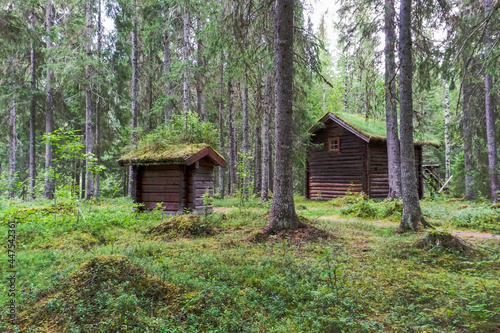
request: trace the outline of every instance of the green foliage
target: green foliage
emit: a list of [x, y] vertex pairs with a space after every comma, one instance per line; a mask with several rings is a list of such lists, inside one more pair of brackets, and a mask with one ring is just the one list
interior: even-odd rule
[[239, 153], [239, 156], [237, 164], [237, 171], [236, 173], [239, 180], [240, 187], [236, 191], [236, 195], [239, 199], [239, 204], [240, 210], [244, 206], [245, 202], [249, 199], [248, 197], [250, 192], [254, 185], [247, 181], [249, 177], [249, 172], [248, 167], [249, 163], [248, 161], [252, 159], [250, 156], [247, 156], [243, 153]]
[[449, 217], [453, 226], [461, 228], [470, 228], [485, 231], [500, 233], [500, 209], [496, 208], [491, 208], [487, 205], [483, 204], [475, 207], [466, 207], [455, 212]]
[[139, 143], [139, 147], [144, 146], [149, 146], [157, 144], [167, 145], [186, 144], [197, 144], [204, 143], [210, 145], [214, 148], [218, 146], [218, 130], [214, 124], [212, 123], [200, 120], [198, 114], [189, 111], [178, 114], [172, 115], [167, 125], [160, 126], [142, 138]]
[[191, 214], [189, 215], [181, 215], [172, 217], [151, 228], [148, 233], [159, 239], [168, 240], [180, 237], [188, 237], [213, 234], [213, 230], [207, 224], [207, 220], [202, 221], [198, 215]]
[[[385, 226], [353, 217], [344, 220], [331, 202], [297, 199], [297, 207], [302, 206], [301, 215], [314, 216], [325, 215], [320, 219], [311, 218], [308, 222], [336, 236], [327, 240], [295, 243], [291, 241], [252, 243], [243, 241], [266, 225], [268, 210], [255, 199], [250, 198], [246, 208], [237, 208], [239, 198], [230, 197], [223, 200], [214, 200], [215, 212], [211, 217], [211, 225], [221, 231], [212, 235], [183, 238], [184, 231], [165, 241], [165, 233], [158, 237], [147, 233], [163, 223], [165, 218], [159, 211], [133, 213], [131, 199], [104, 199], [91, 203], [76, 201], [17, 203], [0, 200], [0, 234], [7, 234], [6, 221], [17, 218], [18, 272], [17, 302], [22, 332], [37, 329], [49, 332], [73, 331], [188, 332], [201, 331], [350, 332], [405, 331], [474, 332], [495, 330], [499, 322], [499, 261], [484, 251], [465, 257], [460, 253], [421, 249], [412, 246], [422, 235], [395, 235], [396, 225]], [[421, 204], [429, 211], [452, 211], [464, 202], [425, 202]], [[170, 225], [204, 225], [198, 218], [164, 225], [170, 233]], [[495, 241], [469, 241], [484, 247], [497, 247]], [[0, 284], [0, 307], [10, 300]], [[0, 331], [12, 330], [2, 316], [0, 323]], [[0, 270], [7, 270], [7, 261], [0, 261]], [[385, 202], [373, 202], [381, 207]], [[85, 224], [78, 208], [86, 218]]]
[[342, 207], [340, 210], [341, 214], [354, 216], [360, 218], [376, 219], [374, 218], [389, 219], [399, 221], [402, 214], [402, 202], [399, 200], [389, 200], [377, 201], [370, 199], [363, 193], [354, 193], [348, 192], [346, 196], [333, 199], [330, 202], [337, 207]]

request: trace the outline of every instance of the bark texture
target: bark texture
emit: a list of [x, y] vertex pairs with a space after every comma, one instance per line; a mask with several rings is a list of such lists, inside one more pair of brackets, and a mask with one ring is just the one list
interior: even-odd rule
[[[35, 150], [36, 142], [36, 56], [34, 43], [33, 40], [31, 44], [30, 57], [30, 86], [31, 90], [30, 101], [30, 124], [29, 153], [29, 196], [31, 200], [35, 200], [35, 195], [34, 191], [36, 183], [36, 148]], [[32, 29], [34, 28], [33, 23], [34, 18], [32, 13], [30, 28]]]
[[164, 32], [163, 43], [163, 70], [165, 78], [164, 89], [164, 93], [166, 101], [164, 108], [164, 120], [166, 126], [170, 118], [172, 112], [171, 91], [170, 73], [171, 67], [170, 41], [170, 36], [168, 31], [168, 27], [166, 27]]
[[[137, 34], [137, 1], [135, 0], [134, 3], [134, 15], [133, 19], [132, 40], [132, 104], [131, 135], [131, 141], [133, 145], [136, 145], [138, 140], [136, 130], [137, 132], [137, 125], [138, 113], [137, 107], [138, 103], [137, 99], [138, 93], [138, 79], [137, 56], [137, 49], [138, 45]], [[128, 191], [133, 200], [136, 200], [136, 183], [137, 177], [136, 170], [137, 169], [130, 165], [129, 172], [129, 182]]]
[[[206, 118], [205, 110], [206, 108], [203, 107], [204, 103], [203, 86], [204, 85], [203, 78], [203, 62], [204, 64], [203, 57], [203, 45], [202, 40], [198, 35], [196, 39], [197, 47], [197, 66], [198, 68], [196, 80], [197, 105], [197, 112], [199, 116], [202, 121]], [[202, 27], [201, 26], [200, 19], [201, 18], [197, 17], [197, 30], [200, 31]]]
[[255, 100], [255, 112], [257, 120], [255, 127], [255, 137], [254, 170], [254, 193], [260, 194], [262, 177], [261, 175], [262, 171], [262, 124], [261, 120], [262, 116], [262, 87], [260, 74], [257, 81], [256, 93], [254, 98]]
[[445, 87], [445, 124], [444, 129], [445, 151], [445, 167], [446, 179], [450, 178], [451, 172], [451, 159], [450, 154], [451, 148], [449, 136], [450, 113], [450, 104], [448, 87], [446, 85]]
[[244, 79], [243, 96], [243, 134], [242, 132], [243, 149], [245, 173], [245, 177], [243, 178], [243, 182], [244, 190], [243, 197], [247, 200], [249, 195], [248, 190], [249, 179], [248, 175], [249, 169], [249, 139], [248, 141], [249, 133], [249, 127], [248, 112], [249, 114], [248, 105], [248, 89], [246, 79]]
[[[93, 194], [93, 179], [91, 170], [93, 147], [92, 124], [92, 97], [91, 92], [92, 70], [88, 64], [86, 67], [86, 86], [85, 90], [86, 110], [85, 133], [86, 170], [86, 194], [85, 199], [88, 200], [92, 198]], [[86, 18], [85, 35], [87, 39], [86, 48], [86, 55], [87, 59], [90, 59], [92, 55], [92, 51], [91, 47], [92, 39], [91, 29], [92, 25], [92, 10], [90, 0], [86, 0]]]
[[189, 50], [189, 14], [186, 7], [184, 7], [183, 18], [183, 38], [184, 42], [183, 49], [184, 74], [183, 89], [183, 110], [188, 112], [189, 108], [190, 91], [189, 88], [189, 68], [188, 64]]
[[[490, 177], [491, 197], [493, 203], [498, 202], [498, 162], [496, 142], [495, 116], [493, 110], [493, 106], [491, 93], [492, 87], [492, 75], [488, 72], [489, 68], [487, 68], [485, 78], [485, 105], [486, 127], [488, 151], [489, 173]], [[486, 40], [486, 55], [491, 52], [492, 45], [491, 34], [487, 27], [485, 36]], [[484, 0], [485, 17], [490, 16], [491, 6], [491, 0]]]
[[403, 212], [399, 230], [401, 232], [415, 231], [419, 230], [419, 223], [427, 224], [422, 215], [421, 209], [418, 196], [417, 181], [415, 166], [415, 159], [413, 139], [413, 110], [412, 87], [412, 50], [411, 27], [411, 0], [401, 0], [400, 7], [400, 23], [399, 48], [400, 70], [400, 84], [399, 88], [400, 96], [400, 127], [401, 161], [402, 196], [403, 206]]
[[[219, 81], [220, 88], [219, 111], [219, 139], [221, 154], [224, 150], [224, 137], [223, 133], [224, 125], [224, 120], [223, 97], [224, 82], [223, 77], [224, 72], [223, 68], [223, 58], [221, 54], [220, 61], [220, 83]], [[218, 168], [218, 192], [223, 199], [225, 194], [224, 187], [224, 169], [220, 165]]]
[[228, 133], [229, 139], [230, 161], [229, 165], [230, 183], [230, 194], [234, 194], [237, 188], [236, 160], [236, 141], [233, 108], [234, 92], [231, 79], [229, 79], [228, 86]]
[[271, 107], [270, 102], [270, 93], [271, 75], [267, 74], [265, 83], [264, 104], [263, 129], [263, 145], [262, 168], [262, 173], [261, 196], [261, 202], [267, 202], [269, 199], [269, 191], [270, 169], [270, 132], [269, 128]]
[[16, 130], [16, 104], [13, 99], [10, 104], [9, 115], [9, 174], [8, 183], [9, 189], [8, 194], [9, 198], [13, 199], [15, 195], [15, 185], [16, 163], [16, 137], [17, 139]]
[[[45, 161], [45, 173], [44, 196], [48, 199], [54, 199], [55, 185], [54, 178], [52, 174], [53, 166], [53, 153], [51, 141], [49, 139], [46, 144]], [[53, 110], [54, 99], [52, 86], [53, 76], [54, 78], [53, 72], [47, 68], [46, 75], [46, 133], [51, 133], [54, 131]], [[46, 46], [48, 52], [52, 46], [52, 36], [51, 38], [53, 19], [53, 5], [52, 0], [48, 0], [46, 8], [46, 31], [48, 35]], [[50, 58], [46, 61], [50, 64]]]
[[296, 214], [293, 195], [292, 144], [292, 136], [293, 110], [292, 106], [293, 96], [293, 34], [294, 0], [279, 0], [275, 2], [274, 23], [274, 56], [275, 78], [275, 100], [276, 104], [275, 119], [275, 166], [274, 189], [270, 221], [266, 228], [266, 232], [274, 232], [285, 229], [294, 229], [304, 226]]
[[385, 91], [386, 122], [387, 134], [388, 175], [389, 181], [389, 198], [397, 198], [401, 197], [401, 179], [400, 146], [398, 134], [397, 105], [396, 96], [396, 82], [395, 77], [396, 73], [395, 52], [395, 42], [396, 38], [395, 29], [395, 13], [394, 0], [385, 0]]
[[469, 76], [466, 74], [462, 84], [462, 106], [463, 110], [462, 125], [462, 132], [464, 143], [464, 154], [465, 176], [465, 200], [472, 200], [476, 198], [476, 194], [474, 188], [474, 175], [475, 163], [473, 155], [473, 143], [472, 120], [473, 122], [472, 111], [470, 105], [471, 92]]
[[[94, 135], [95, 139], [95, 145], [94, 149], [96, 158], [98, 164], [101, 164], [100, 143], [100, 128], [99, 124], [100, 120], [100, 93], [96, 99], [95, 112], [95, 131]], [[99, 62], [101, 62], [101, 58], [102, 42], [102, 21], [101, 10], [102, 12], [101, 4], [102, 4], [101, 0], [98, 0], [97, 30], [97, 53]], [[96, 173], [95, 178], [94, 197], [99, 198], [100, 196], [100, 173]]]

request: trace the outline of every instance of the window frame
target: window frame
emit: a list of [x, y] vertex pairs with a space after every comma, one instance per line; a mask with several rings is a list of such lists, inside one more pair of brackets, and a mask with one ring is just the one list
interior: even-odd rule
[[[340, 137], [338, 136], [334, 137], [332, 137], [328, 138], [328, 152], [340, 152]], [[331, 145], [332, 141], [337, 141], [337, 149], [331, 149]]]

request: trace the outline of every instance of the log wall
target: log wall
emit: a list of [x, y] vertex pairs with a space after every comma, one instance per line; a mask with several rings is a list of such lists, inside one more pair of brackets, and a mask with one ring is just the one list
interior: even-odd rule
[[[326, 200], [345, 195], [346, 191], [357, 192], [364, 191], [364, 167], [363, 163], [366, 153], [365, 142], [350, 132], [331, 121], [329, 121], [324, 129], [319, 130], [313, 138], [313, 143], [324, 143], [323, 149], [310, 153], [308, 160], [308, 177], [307, 181], [308, 193], [308, 198], [318, 200]], [[340, 137], [340, 152], [329, 152], [327, 146], [329, 137]]]
[[[187, 168], [187, 206], [193, 210], [199, 212], [203, 212], [203, 196], [208, 188], [209, 196], [213, 196], [213, 162], [207, 158], [202, 158]], [[212, 204], [207, 207], [209, 213], [213, 210]]]
[[[313, 143], [317, 144], [324, 143], [323, 148], [309, 154], [306, 164], [306, 198], [317, 200], [329, 200], [336, 197], [344, 196], [347, 190], [354, 192], [366, 192], [370, 198], [379, 199], [387, 198], [389, 191], [387, 150], [386, 143], [367, 143], [359, 137], [332, 121], [328, 121], [323, 129], [319, 130], [313, 138]], [[422, 159], [422, 146], [415, 146], [415, 161], [417, 176], [419, 197], [423, 198]], [[340, 136], [340, 152], [328, 152], [328, 138]]]
[[182, 203], [181, 191], [180, 190], [184, 185], [184, 179], [182, 171], [182, 166], [176, 165], [162, 165], [160, 166], [140, 166], [138, 174], [138, 194], [139, 202], [144, 203], [144, 209], [153, 209], [157, 207], [157, 204], [161, 203], [164, 210], [169, 213], [176, 213], [180, 210]]

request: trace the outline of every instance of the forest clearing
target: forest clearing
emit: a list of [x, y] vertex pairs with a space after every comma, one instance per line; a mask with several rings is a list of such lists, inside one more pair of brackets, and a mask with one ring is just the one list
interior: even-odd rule
[[[374, 332], [496, 332], [500, 327], [500, 239], [464, 238], [470, 252], [438, 245], [419, 248], [416, 244], [426, 233], [395, 234], [401, 214], [400, 202], [373, 201], [354, 195], [329, 201], [314, 201], [295, 197], [298, 214], [314, 226], [331, 234], [331, 239], [310, 239], [274, 236], [262, 243], [248, 241], [268, 223], [270, 206], [252, 198], [241, 207], [237, 197], [214, 201], [214, 213], [177, 223], [168, 221], [170, 228], [158, 228], [170, 218], [159, 211], [132, 213], [131, 199], [101, 199], [89, 202], [75, 201], [16, 203], [1, 202], [0, 213], [2, 220], [17, 220], [17, 283], [23, 290], [16, 295], [20, 332]], [[441, 199], [436, 201], [422, 200], [423, 215], [440, 230], [451, 230], [497, 233], [500, 210], [485, 203]], [[3, 289], [0, 295], [1, 309], [7, 309], [8, 294]], [[0, 330], [16, 332], [3, 319]], [[5, 259], [0, 264], [1, 271], [10, 270]], [[7, 225], [1, 224], [0, 233], [7, 234]]]
[[500, 332], [500, 176], [498, 163], [500, 128], [497, 106], [500, 99], [500, 0], [378, 0], [207, 0], [0, 0], [0, 116], [0, 273], [0, 332]]

